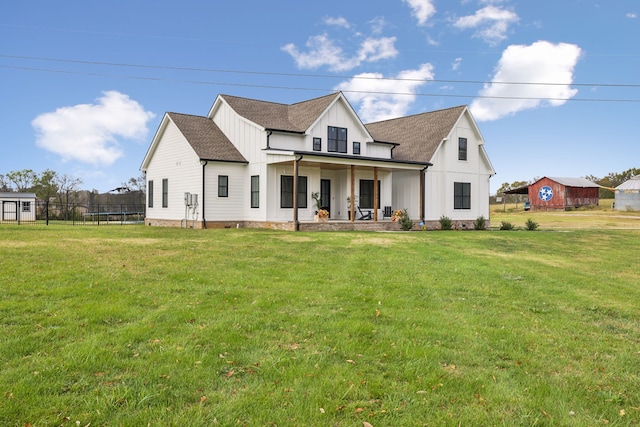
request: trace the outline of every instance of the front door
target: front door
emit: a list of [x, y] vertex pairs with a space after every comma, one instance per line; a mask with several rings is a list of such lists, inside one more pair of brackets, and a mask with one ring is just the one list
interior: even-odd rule
[[320, 197], [321, 207], [331, 213], [330, 199], [331, 195], [331, 181], [328, 179], [321, 179], [320, 184]]

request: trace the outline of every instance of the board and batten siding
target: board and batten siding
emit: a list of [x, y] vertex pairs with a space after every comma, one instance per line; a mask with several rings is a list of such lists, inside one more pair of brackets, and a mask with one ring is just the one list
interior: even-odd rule
[[[153, 207], [147, 207], [146, 218], [168, 220], [183, 219], [185, 215], [184, 210], [184, 192], [199, 194], [199, 202], [201, 198], [201, 167], [198, 157], [182, 134], [177, 128], [173, 122], [169, 121], [160, 141], [147, 167], [146, 180], [154, 182], [153, 201]], [[168, 179], [168, 207], [162, 208], [162, 179]]]
[[368, 142], [372, 140], [369, 135], [365, 131], [362, 125], [353, 114], [351, 110], [342, 102], [336, 102], [325, 113], [307, 132], [309, 136], [306, 142], [306, 147], [307, 151], [311, 151], [314, 137], [321, 138], [322, 142], [322, 148], [321, 152], [328, 153], [328, 128], [331, 126], [347, 129], [347, 155], [353, 155], [353, 142], [361, 142], [361, 156], [372, 156], [368, 151]]
[[261, 127], [239, 115], [229, 107], [226, 102], [221, 102], [219, 106], [214, 113], [212, 119], [220, 129], [234, 145], [249, 163], [261, 162], [265, 162], [265, 155], [263, 151], [266, 147], [267, 134]]
[[[439, 146], [431, 160], [432, 166], [427, 169], [425, 180], [425, 195], [426, 199], [425, 220], [438, 220], [444, 215], [453, 220], [464, 221], [474, 221], [480, 216], [489, 217], [489, 200], [490, 190], [489, 179], [492, 172], [485, 155], [481, 136], [476, 132], [476, 128], [471, 122], [468, 116], [464, 113], [445, 141]], [[454, 186], [456, 182], [469, 183], [471, 187], [471, 209], [454, 209]], [[467, 138], [467, 160], [458, 159], [459, 138]]]

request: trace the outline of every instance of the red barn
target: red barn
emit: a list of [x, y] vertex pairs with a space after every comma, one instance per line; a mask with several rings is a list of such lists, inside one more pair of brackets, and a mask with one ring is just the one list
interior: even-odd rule
[[528, 194], [531, 210], [565, 210], [582, 206], [595, 205], [599, 205], [599, 190], [600, 186], [584, 178], [558, 178], [544, 177], [528, 186]]

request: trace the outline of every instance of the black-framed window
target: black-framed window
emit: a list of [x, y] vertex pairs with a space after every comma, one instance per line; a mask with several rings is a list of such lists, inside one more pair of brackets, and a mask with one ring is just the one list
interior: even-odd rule
[[313, 151], [321, 151], [322, 149], [322, 139], [317, 137], [314, 137], [313, 140]]
[[[367, 209], [374, 209], [374, 180], [369, 180], [361, 179], [359, 182], [359, 207]], [[378, 199], [376, 209], [380, 209], [380, 182], [378, 179], [377, 183], [378, 189]]]
[[149, 180], [147, 186], [148, 206], [149, 208], [153, 208], [154, 187], [154, 182], [153, 180]]
[[347, 153], [347, 130], [348, 129], [330, 126], [328, 128], [328, 142], [327, 151], [332, 152]]
[[458, 160], [465, 161], [467, 160], [467, 138], [459, 138], [458, 151]]
[[[282, 175], [281, 178], [281, 194], [280, 199], [281, 201], [280, 208], [293, 208], [293, 190], [294, 176]], [[307, 208], [307, 176], [298, 176], [298, 208]]]
[[228, 197], [228, 190], [229, 180], [227, 175], [218, 175], [218, 197]]
[[166, 178], [162, 180], [162, 207], [167, 209], [168, 205], [168, 179]]
[[259, 208], [259, 176], [251, 176], [251, 208]]
[[361, 146], [360, 142], [353, 142], [353, 154], [356, 155], [360, 155], [361, 153]]
[[462, 182], [454, 182], [454, 209], [471, 209], [471, 184]]
[[22, 212], [31, 212], [31, 202], [27, 201], [23, 202], [22, 203]]

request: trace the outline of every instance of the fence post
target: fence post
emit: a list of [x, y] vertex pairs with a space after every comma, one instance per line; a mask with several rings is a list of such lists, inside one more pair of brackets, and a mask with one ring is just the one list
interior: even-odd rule
[[49, 200], [46, 200], [45, 205], [45, 214], [46, 224], [48, 227], [49, 223]]

